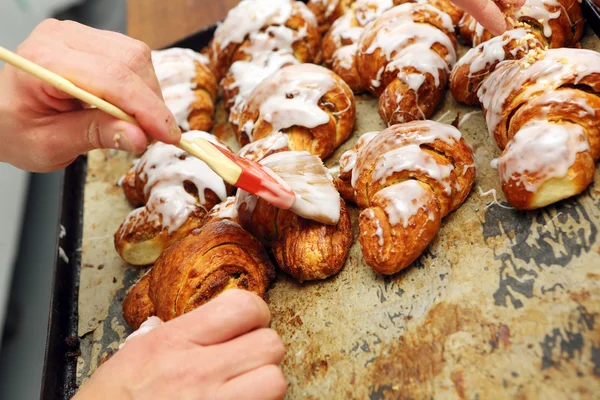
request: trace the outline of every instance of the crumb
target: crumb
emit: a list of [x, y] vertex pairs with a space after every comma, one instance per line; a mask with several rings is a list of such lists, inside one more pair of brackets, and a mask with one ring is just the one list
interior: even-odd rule
[[105, 265], [102, 264], [98, 265], [97, 269], [100, 270], [101, 270], [105, 267], [103, 266]]
[[113, 283], [117, 283], [117, 281], [116, 277], [113, 277]]

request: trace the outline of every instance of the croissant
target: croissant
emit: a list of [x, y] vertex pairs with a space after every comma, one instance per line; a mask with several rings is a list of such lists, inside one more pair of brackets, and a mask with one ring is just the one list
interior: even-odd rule
[[[341, 171], [352, 171], [351, 183], [357, 204], [362, 210], [359, 218], [361, 247], [366, 262], [376, 272], [382, 274], [394, 274], [410, 265], [425, 249], [439, 230], [441, 219], [461, 205], [469, 194], [475, 178], [474, 156], [470, 147], [461, 136], [461, 132], [452, 126], [430, 121], [414, 121], [391, 126], [377, 134], [363, 135], [355, 148], [343, 156], [344, 162], [340, 164]], [[338, 185], [342, 183], [338, 177]]]
[[275, 270], [262, 244], [237, 224], [230, 221], [220, 221], [208, 224], [167, 248], [157, 260], [153, 268], [132, 287], [124, 299], [122, 306], [124, 319], [132, 329], [136, 329], [151, 316], [156, 315], [165, 322], [203, 305], [226, 290], [235, 288], [251, 291], [262, 297], [275, 277]]
[[428, 4], [449, 15], [452, 19], [453, 25], [458, 26], [464, 14], [463, 10], [455, 5], [451, 0], [394, 0], [394, 5], [399, 5], [407, 3], [411, 3]]
[[272, 154], [259, 162], [270, 168], [288, 182], [299, 196], [296, 202], [308, 199], [319, 199], [314, 203], [306, 203], [303, 207], [321, 207], [324, 217], [319, 221], [305, 219], [288, 210], [281, 210], [258, 198], [243, 191], [239, 190], [236, 195], [237, 218], [242, 226], [260, 240], [271, 252], [279, 268], [300, 282], [327, 278], [339, 272], [344, 264], [353, 241], [349, 214], [345, 204], [335, 189], [330, 175], [324, 166], [300, 175], [298, 165], [304, 163], [306, 158], [317, 157], [304, 152], [293, 152], [288, 151]]
[[347, 12], [355, 1], [356, 0], [309, 0], [307, 4], [309, 9], [313, 12], [316, 17], [319, 28], [322, 34], [323, 33], [327, 32], [335, 21]]
[[330, 68], [346, 82], [355, 93], [360, 92], [364, 90], [364, 86], [356, 68], [355, 57], [357, 47], [357, 43], [366, 25], [376, 19], [385, 11], [393, 7], [393, 0], [358, 0], [354, 2], [346, 13], [335, 21], [323, 39], [322, 47], [325, 64]]
[[[505, 13], [509, 22], [515, 27], [525, 24], [531, 29], [536, 31], [543, 37], [550, 48], [573, 47], [581, 40], [584, 32], [584, 23], [581, 6], [579, 0], [526, 0], [524, 5], [518, 9], [506, 9]], [[488, 31], [469, 14], [465, 14], [459, 24], [461, 36], [468, 42], [476, 46], [492, 38], [492, 34]]]
[[[303, 2], [291, 0], [243, 0], [227, 14], [225, 19], [216, 30], [210, 48], [211, 61], [217, 73], [217, 79], [222, 79], [227, 73], [231, 65], [238, 60], [250, 60], [257, 48], [255, 41], [262, 42], [270, 47], [272, 51], [278, 51], [280, 46], [291, 51], [300, 62], [319, 62], [321, 36], [318, 30], [317, 23], [315, 16]], [[265, 42], [265, 35], [270, 36], [272, 40]]]
[[240, 122], [239, 142], [244, 145], [281, 131], [286, 134], [294, 149], [300, 151], [307, 151], [324, 159], [334, 151], [352, 132], [355, 120], [355, 100], [352, 91], [340, 77], [325, 68], [312, 64], [300, 64], [282, 68], [263, 81], [250, 95], [243, 110]]
[[471, 105], [479, 105], [479, 100], [477, 94], [479, 88], [483, 81], [495, 68], [501, 61], [519, 59], [523, 58], [532, 50], [545, 50], [544, 39], [539, 37], [536, 33], [525, 28], [518, 28], [506, 32], [502, 35], [493, 38], [471, 49], [456, 63], [450, 77], [450, 89], [455, 99], [460, 102]]
[[483, 108], [489, 131], [502, 153], [498, 160], [498, 172], [507, 201], [516, 208], [526, 210], [539, 208], [578, 194], [585, 190], [593, 180], [595, 162], [600, 156], [600, 129], [597, 116], [600, 111], [600, 53], [591, 50], [571, 49], [553, 49], [546, 51], [530, 52], [524, 59], [501, 63], [481, 85], [478, 95]]
[[451, 18], [446, 14], [430, 5], [407, 3], [386, 11], [366, 29], [360, 39], [356, 56], [357, 68], [369, 91], [379, 97], [379, 114], [388, 125], [419, 119], [425, 119], [431, 116], [440, 100], [446, 85], [449, 73], [456, 60], [456, 49], [457, 43]]
[[188, 49], [178, 48], [172, 48], [152, 52], [152, 62], [166, 105], [173, 114], [179, 127], [185, 131], [192, 130], [209, 131], [213, 125], [213, 118], [218, 88], [217, 80], [213, 73], [209, 58], [201, 54]]
[[[132, 205], [141, 207], [132, 211], [118, 229], [114, 236], [115, 248], [123, 259], [133, 265], [148, 265], [153, 263], [170, 244], [186, 236], [193, 230], [201, 226], [208, 210], [226, 198], [231, 189], [225, 182], [202, 161], [171, 145], [158, 142], [151, 145], [122, 181], [124, 193]], [[192, 140], [203, 138], [217, 145], [225, 147], [213, 135], [199, 131], [189, 131], [182, 135], [183, 139]]]

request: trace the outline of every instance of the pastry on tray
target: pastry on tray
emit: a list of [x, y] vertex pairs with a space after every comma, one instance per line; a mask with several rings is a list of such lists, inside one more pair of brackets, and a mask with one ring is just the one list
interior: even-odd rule
[[340, 175], [336, 181], [338, 187], [346, 188], [341, 191], [347, 193], [349, 185], [353, 190], [349, 199], [355, 201], [362, 210], [360, 217], [360, 241], [363, 255], [367, 264], [380, 274], [394, 274], [410, 265], [425, 249], [438, 232], [442, 218], [459, 207], [467, 198], [475, 179], [475, 168], [473, 152], [461, 135], [460, 131], [452, 126], [430, 121], [414, 121], [407, 123], [394, 125], [378, 133], [368, 133], [359, 140], [355, 148], [347, 152], [340, 161]]
[[167, 321], [192, 310], [202, 305], [226, 290], [236, 288], [251, 291], [262, 297], [275, 277], [275, 270], [262, 244], [255, 238], [234, 222], [222, 220], [207, 224], [169, 247], [163, 252], [154, 265], [129, 291], [122, 304], [124, 319], [135, 330], [151, 316], [158, 316], [162, 321]]
[[572, 49], [565, 48], [530, 52], [524, 59], [503, 62], [484, 80], [478, 93], [485, 115], [489, 131], [499, 148], [503, 151], [498, 161], [498, 169], [503, 191], [509, 203], [516, 208], [528, 210], [543, 207], [583, 192], [593, 180], [596, 160], [600, 157], [600, 128], [597, 115], [600, 111], [600, 53], [592, 50]]
[[313, 64], [300, 64], [286, 67], [279, 70], [260, 83], [248, 98], [240, 119], [240, 129], [238, 139], [242, 145], [264, 138], [272, 134], [281, 133], [286, 134], [294, 149], [300, 151], [304, 150], [319, 156], [323, 159], [330, 155], [352, 132], [355, 120], [355, 101], [353, 93], [347, 84], [333, 72], [323, 67]]
[[[576, 0], [526, 0], [524, 5], [518, 9], [506, 9], [505, 13], [509, 22], [515, 27], [525, 24], [531, 29], [537, 31], [550, 48], [573, 47], [579, 43], [584, 33], [584, 21], [580, 1]], [[460, 23], [460, 35], [468, 42], [476, 46], [490, 39], [494, 36], [480, 24], [469, 14], [465, 14]]]
[[[231, 192], [231, 188], [201, 160], [189, 155], [177, 147], [158, 142], [150, 146], [123, 179], [121, 185], [130, 203], [137, 208], [130, 213], [114, 235], [115, 246], [122, 259], [133, 265], [151, 265], [170, 244], [186, 236], [193, 230], [201, 226], [208, 211], [227, 197]], [[184, 139], [193, 140], [197, 138], [203, 138], [217, 145], [225, 147], [213, 135], [200, 131], [190, 131], [183, 134]]]
[[185, 131], [193, 130], [208, 131], [213, 127], [213, 118], [218, 89], [218, 84], [208, 57], [189, 49], [177, 48], [172, 48], [152, 52], [152, 63], [157, 76], [166, 105], [173, 114], [180, 128]]
[[450, 71], [456, 61], [456, 49], [457, 43], [451, 18], [447, 14], [428, 4], [406, 3], [386, 11], [367, 28], [359, 40], [356, 58], [358, 72], [366, 84], [367, 90], [379, 97], [379, 114], [388, 125], [428, 118], [432, 115], [444, 92]]

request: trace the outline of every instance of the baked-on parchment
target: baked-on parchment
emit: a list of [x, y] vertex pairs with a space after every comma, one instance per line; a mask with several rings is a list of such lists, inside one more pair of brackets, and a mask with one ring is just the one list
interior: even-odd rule
[[[375, 399], [400, 398], [523, 399], [594, 398], [600, 391], [600, 171], [596, 171], [595, 183], [582, 195], [535, 212], [518, 212], [506, 206], [496, 172], [489, 162], [500, 154], [488, 135], [481, 111], [467, 117], [460, 128], [476, 154], [477, 180], [465, 205], [444, 219], [442, 227], [435, 240], [413, 266], [393, 277], [380, 277], [364, 264], [357, 239], [342, 272], [328, 281], [300, 284], [281, 274], [267, 295], [273, 316], [272, 327], [281, 334], [288, 350], [283, 365], [290, 384], [287, 399]], [[116, 182], [129, 168], [130, 158], [116, 152], [90, 152], [85, 197], [83, 252], [79, 308], [79, 335], [83, 337], [77, 378], [81, 384], [97, 366], [111, 354], [130, 331], [121, 316], [121, 302], [128, 287], [146, 271], [126, 266], [114, 250], [112, 235], [131, 209]], [[357, 124], [354, 135], [325, 162], [334, 168], [341, 154], [363, 133], [384, 128], [373, 97], [357, 96]], [[456, 104], [448, 91], [434, 119], [449, 123], [479, 109]], [[589, 32], [582, 46], [600, 51], [600, 41]], [[214, 130], [232, 145], [232, 136], [221, 126]], [[351, 207], [355, 240], [358, 233], [357, 208]], [[225, 121], [225, 114], [220, 106], [218, 120]]]

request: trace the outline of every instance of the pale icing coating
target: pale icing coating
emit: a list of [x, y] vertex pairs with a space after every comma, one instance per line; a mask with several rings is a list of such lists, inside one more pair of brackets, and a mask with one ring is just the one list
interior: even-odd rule
[[[536, 192], [539, 187], [547, 181], [553, 178], [561, 178], [566, 176], [569, 169], [574, 163], [578, 153], [591, 150], [583, 127], [573, 124], [558, 124], [543, 120], [536, 120], [527, 124], [520, 129], [509, 143], [503, 154], [498, 160], [498, 171], [502, 182], [508, 182], [512, 179], [516, 179], [518, 183], [524, 186], [527, 191]], [[527, 179], [532, 176], [536, 179]]]
[[[246, 105], [245, 112], [252, 112], [258, 108], [259, 118], [271, 124], [273, 132], [279, 132], [284, 129], [294, 126], [303, 126], [309, 128], [314, 128], [329, 122], [331, 116], [319, 106], [319, 102], [322, 97], [336, 86], [335, 75], [330, 71], [322, 67], [312, 64], [302, 64], [285, 67], [276, 72], [261, 82], [257, 88], [253, 91]], [[241, 128], [252, 142], [255, 121], [249, 120]]]
[[[158, 223], [158, 215], [162, 216], [162, 227], [170, 233], [176, 230], [183, 225], [190, 215], [198, 206], [202, 207], [206, 204], [205, 189], [211, 190], [219, 199], [223, 200], [227, 197], [226, 186], [222, 178], [209, 168], [207, 164], [175, 146], [157, 142], [148, 148], [134, 168], [139, 177], [145, 182], [144, 193], [147, 198], [146, 206], [135, 210], [128, 216], [124, 226], [132, 229], [142, 221]], [[182, 134], [182, 139], [191, 141], [201, 138], [209, 141], [218, 146], [224, 147], [213, 135], [200, 131], [190, 131]], [[198, 200], [184, 189], [184, 184], [187, 180], [195, 185], [198, 190]]]
[[243, 147], [238, 154], [240, 156], [257, 162], [264, 158], [267, 153], [276, 151], [288, 148], [289, 144], [289, 139], [288, 135], [280, 132], [276, 132], [261, 139], [250, 143]]
[[197, 100], [195, 92], [196, 85], [193, 81], [196, 76], [196, 63], [204, 65], [208, 65], [209, 61], [207, 57], [190, 49], [174, 48], [152, 52], [152, 61], [157, 78], [159, 82], [165, 103], [174, 116], [177, 123], [183, 130], [190, 130], [188, 119], [192, 109], [191, 106]]
[[367, 132], [360, 136], [356, 143], [354, 148], [349, 150], [341, 155], [339, 163], [340, 167], [340, 172], [344, 173], [348, 173], [353, 170], [356, 164], [358, 154], [375, 136], [379, 134], [378, 130], [373, 132]]
[[328, 18], [333, 14], [338, 5], [340, 0], [310, 0], [311, 3], [317, 4], [323, 7], [325, 11], [324, 15], [327, 19]]
[[223, 202], [218, 204], [212, 208], [208, 217], [209, 218], [226, 219], [233, 220], [237, 219], [238, 215], [237, 209], [235, 205], [236, 200], [234, 196], [230, 196]]
[[493, 135], [502, 119], [503, 109], [508, 99], [517, 93], [521, 99], [532, 99], [537, 96], [554, 91], [562, 85], [572, 83], [577, 84], [583, 79], [592, 74], [600, 74], [600, 53], [591, 50], [562, 48], [560, 49], [551, 49], [542, 54], [543, 59], [533, 60], [529, 57], [516, 61], [505, 61], [499, 64], [495, 71], [484, 81], [478, 92], [479, 99], [486, 111], [486, 119], [489, 131]]
[[433, 211], [429, 209], [428, 205], [431, 195], [420, 183], [411, 179], [385, 188], [379, 191], [374, 195], [373, 202], [384, 205], [384, 210], [391, 226], [400, 225], [405, 228], [407, 228], [411, 217], [415, 216], [421, 209], [425, 210], [428, 214], [431, 221], [434, 217]]

